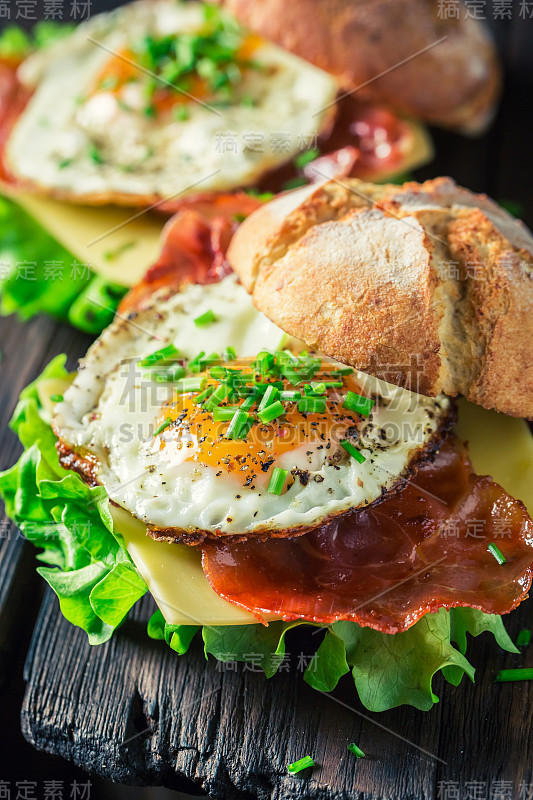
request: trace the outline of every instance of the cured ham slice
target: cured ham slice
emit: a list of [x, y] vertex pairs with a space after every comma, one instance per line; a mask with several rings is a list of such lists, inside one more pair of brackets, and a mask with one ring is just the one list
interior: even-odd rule
[[[349, 619], [389, 634], [407, 629], [426, 613], [455, 606], [470, 606], [495, 615], [511, 611], [526, 595], [531, 583], [533, 556], [533, 523], [522, 503], [514, 499], [488, 477], [474, 475], [464, 445], [452, 436], [432, 461], [425, 462], [403, 491], [363, 510], [346, 513], [301, 537], [229, 544], [208, 544], [203, 547], [203, 569], [217, 595], [252, 612], [260, 619], [268, 613], [287, 619], [300, 619], [325, 623]], [[487, 547], [495, 544], [506, 560], [501, 566]]]
[[241, 218], [248, 215], [261, 204], [259, 200], [244, 193], [213, 196], [210, 200], [199, 200], [197, 206], [183, 210], [170, 218], [163, 229], [161, 253], [157, 262], [149, 268], [141, 281], [124, 298], [119, 308], [120, 313], [140, 309], [149, 302], [153, 293], [163, 288], [178, 290], [185, 283], [192, 282], [202, 284], [217, 282], [230, 272], [231, 268], [226, 259], [226, 252], [233, 234]]

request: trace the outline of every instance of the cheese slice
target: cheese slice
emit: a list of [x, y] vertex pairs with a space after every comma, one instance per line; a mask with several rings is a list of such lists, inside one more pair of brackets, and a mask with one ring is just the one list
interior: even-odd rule
[[468, 443], [469, 454], [475, 471], [478, 475], [489, 475], [513, 497], [522, 501], [525, 505], [529, 513], [533, 518], [533, 436], [525, 420], [509, 417], [495, 411], [485, 409], [461, 398], [458, 403], [459, 409], [459, 419], [454, 431], [462, 440]]
[[171, 624], [198, 625], [233, 625], [258, 624], [258, 620], [249, 612], [220, 598], [211, 587], [202, 569], [200, 549], [191, 546], [155, 541], [147, 535], [145, 526], [121, 508], [112, 507], [112, 513], [116, 529], [124, 538], [129, 554], [139, 570], [166, 621]]
[[[123, 536], [127, 549], [167, 622], [176, 625], [234, 625], [257, 624], [258, 620], [250, 613], [220, 598], [211, 587], [202, 569], [200, 551], [194, 547], [155, 541], [147, 535], [145, 526], [128, 512], [118, 507], [112, 507], [112, 514], [117, 531]], [[461, 399], [459, 403], [459, 421], [455, 429], [458, 436], [468, 442], [470, 455], [476, 474], [489, 475], [516, 499], [522, 500], [533, 517], [533, 437], [525, 421], [487, 410]], [[54, 404], [49, 395], [63, 394], [74, 376], [67, 379], [50, 379], [39, 384], [39, 398], [46, 412], [52, 416]], [[270, 621], [277, 618], [265, 617]]]
[[16, 191], [3, 184], [0, 192], [19, 205], [82, 264], [88, 265], [97, 273], [109, 280], [128, 287], [133, 286], [140, 281], [148, 268], [157, 261], [160, 251], [160, 237], [166, 218], [153, 212], [104, 206], [100, 207], [80, 206]]

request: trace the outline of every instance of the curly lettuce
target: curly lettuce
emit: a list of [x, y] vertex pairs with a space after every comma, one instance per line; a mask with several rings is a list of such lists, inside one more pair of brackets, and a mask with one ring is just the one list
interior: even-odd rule
[[[61, 467], [55, 448], [56, 439], [39, 399], [38, 387], [41, 380], [66, 377], [65, 356], [59, 356], [50, 363], [40, 378], [24, 390], [10, 424], [26, 448], [17, 464], [0, 475], [0, 491], [9, 514], [27, 538], [42, 550], [37, 557], [44, 565], [37, 570], [57, 594], [63, 616], [86, 632], [92, 645], [107, 641], [136, 602], [148, 589], [129, 555], [120, 535], [114, 530], [105, 489], [87, 487], [78, 475]], [[381, 711], [407, 704], [426, 711], [439, 701], [433, 690], [433, 677], [440, 671], [448, 682], [457, 686], [465, 674], [473, 681], [475, 670], [466, 657], [467, 633], [474, 637], [486, 632], [493, 635], [498, 645], [509, 652], [518, 652], [504, 628], [501, 617], [464, 607], [425, 615], [406, 632], [390, 635], [345, 621], [311, 627], [323, 633], [308, 639], [318, 645], [304, 672], [304, 681], [321, 692], [331, 692], [343, 676], [351, 673], [361, 703], [371, 711]], [[252, 662], [270, 678], [278, 671], [286, 653], [285, 640], [290, 629], [310, 624], [300, 621], [231, 626], [170, 625], [158, 609], [148, 621], [148, 636], [165, 641], [179, 655], [186, 653], [194, 637], [201, 631], [206, 658], [210, 655], [223, 662]]]
[[14, 202], [0, 196], [0, 314], [6, 315], [15, 313], [23, 321], [41, 313], [48, 314], [89, 334], [98, 335], [112, 320], [119, 303], [128, 289], [120, 285], [110, 282], [95, 274], [88, 266], [77, 263], [76, 259], [40, 226], [36, 221]]

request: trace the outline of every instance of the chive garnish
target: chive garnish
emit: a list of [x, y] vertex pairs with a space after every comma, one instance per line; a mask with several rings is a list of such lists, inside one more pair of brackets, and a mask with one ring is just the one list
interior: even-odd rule
[[258, 392], [254, 387], [252, 391], [246, 398], [240, 406], [242, 410], [247, 410], [251, 408], [257, 402]]
[[488, 552], [490, 552], [496, 560], [499, 565], [502, 565], [506, 563], [506, 559], [499, 549], [495, 543], [490, 543], [487, 548]]
[[300, 152], [294, 159], [294, 165], [298, 168], [302, 168], [317, 158], [320, 154], [320, 150], [317, 148], [313, 148]]
[[214, 410], [226, 397], [230, 391], [230, 387], [225, 384], [220, 384], [213, 392], [209, 398], [204, 404], [204, 408], [209, 411]]
[[527, 680], [533, 680], [533, 668], [516, 668], [514, 669], [505, 669], [499, 671], [496, 677], [496, 682], [507, 682]]
[[216, 317], [213, 311], [210, 309], [205, 312], [196, 318], [194, 320], [195, 326], [202, 327], [208, 325], [216, 321]]
[[192, 372], [200, 372], [201, 368], [200, 363], [202, 359], [205, 355], [205, 351], [201, 351], [196, 357], [189, 362], [189, 370]]
[[273, 494], [280, 495], [282, 491], [284, 484], [288, 474], [288, 470], [276, 467], [275, 467], [272, 472], [270, 480], [267, 491]]
[[182, 393], [199, 392], [205, 388], [207, 381], [205, 376], [203, 377], [189, 377], [179, 381], [176, 388], [178, 391]]
[[326, 400], [322, 398], [318, 398], [307, 396], [298, 401], [298, 411], [301, 413], [324, 413], [326, 410]]
[[63, 395], [59, 394], [54, 394], [50, 395], [50, 400], [55, 403], [64, 401], [63, 400]]
[[175, 359], [179, 354], [179, 352], [173, 344], [170, 345], [158, 350], [141, 360], [137, 362], [137, 365], [141, 367], [148, 367]]
[[526, 647], [529, 645], [531, 638], [531, 629], [522, 629], [519, 633], [515, 644], [519, 647]]
[[210, 397], [214, 390], [214, 386], [211, 385], [206, 387], [207, 388], [196, 397], [195, 402], [197, 405], [201, 405], [206, 400]]
[[301, 399], [302, 396], [300, 392], [294, 390], [290, 391], [280, 391], [280, 401], [285, 402], [283, 401], [295, 402]]
[[273, 385], [269, 385], [264, 393], [261, 401], [258, 407], [258, 411], [261, 412], [262, 411], [277, 400], [279, 394], [279, 390]]
[[172, 419], [169, 417], [167, 417], [162, 424], [158, 427], [154, 433], [154, 437], [160, 434], [161, 433], [172, 424]]
[[343, 404], [343, 408], [356, 412], [364, 416], [368, 416], [375, 404], [375, 400], [363, 397], [354, 392], [350, 391], [347, 394]]
[[186, 370], [181, 364], [174, 364], [176, 365], [171, 365], [163, 371], [152, 371], [146, 374], [146, 377], [160, 383], [168, 383], [178, 381], [186, 375]]
[[361, 758], [365, 757], [365, 753], [354, 743], [349, 743], [347, 747], [348, 750], [355, 755], [356, 755], [357, 758]]
[[354, 458], [357, 462], [362, 463], [366, 460], [364, 456], [348, 440], [342, 440], [340, 443], [343, 448]]
[[250, 416], [248, 412], [238, 409], [234, 414], [227, 431], [225, 437], [229, 439], [234, 439], [245, 438], [248, 431], [248, 426], [247, 424]]
[[330, 374], [334, 376], [339, 375], [339, 376], [343, 376], [351, 374], [353, 374], [354, 370], [352, 367], [344, 367], [333, 370]]
[[281, 402], [278, 400], [268, 406], [258, 413], [259, 418], [263, 423], [267, 423], [272, 421], [285, 413], [285, 409]]
[[236, 413], [237, 409], [236, 407], [224, 406], [226, 407], [216, 407], [213, 411], [213, 417], [214, 421], [231, 421]]
[[224, 354], [224, 361], [234, 361], [237, 359], [237, 355], [235, 350], [232, 346], [228, 346], [225, 351]]
[[309, 756], [305, 756], [297, 761], [287, 765], [287, 769], [290, 774], [296, 774], [305, 769], [316, 766], [314, 760]]

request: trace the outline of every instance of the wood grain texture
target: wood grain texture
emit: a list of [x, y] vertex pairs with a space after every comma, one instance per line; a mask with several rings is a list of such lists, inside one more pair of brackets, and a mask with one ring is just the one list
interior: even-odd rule
[[[378, 715], [367, 712], [357, 700], [351, 679], [347, 676], [332, 696], [319, 694], [305, 685], [294, 658], [290, 669], [269, 680], [240, 666], [237, 672], [222, 671], [214, 660], [205, 661], [200, 641], [195, 641], [188, 655], [179, 657], [160, 642], [150, 642], [143, 630], [152, 602], [143, 601], [110, 643], [91, 649], [82, 633], [61, 618], [55, 598], [47, 591], [26, 663], [28, 687], [22, 713], [23, 734], [40, 749], [63, 756], [84, 768], [115, 781], [183, 788], [186, 777], [218, 800], [293, 800], [304, 798], [331, 800], [398, 798], [402, 800], [436, 800], [442, 782], [456, 781], [464, 788], [472, 780], [490, 787], [498, 781], [512, 781], [517, 799], [520, 782], [533, 783], [531, 748], [533, 688], [530, 684], [494, 685], [495, 672], [504, 667], [523, 665], [522, 657], [503, 653], [487, 635], [472, 646], [472, 661], [478, 668], [475, 687], [465, 680], [457, 690], [438, 680], [436, 690], [442, 701], [429, 713], [404, 708]], [[312, 755], [318, 765], [310, 775], [290, 777], [285, 765], [305, 755]], [[295, 654], [309, 650], [310, 633], [297, 632], [288, 639], [288, 651]], [[513, 635], [530, 620], [531, 608], [526, 604], [509, 619]], [[359, 760], [347, 751], [347, 743], [355, 741], [369, 757]]]

